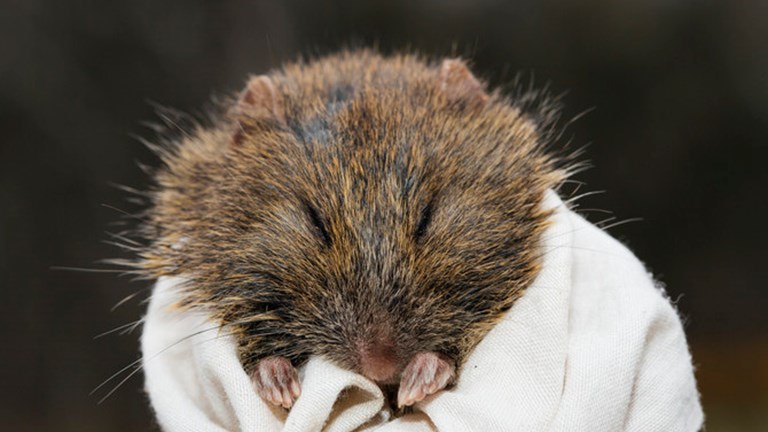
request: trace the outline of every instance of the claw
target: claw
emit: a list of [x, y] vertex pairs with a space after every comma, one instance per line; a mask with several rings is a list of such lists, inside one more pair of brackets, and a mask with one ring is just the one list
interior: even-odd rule
[[271, 403], [289, 409], [301, 394], [297, 371], [286, 357], [268, 357], [259, 361], [258, 365], [251, 373], [251, 378], [255, 388], [258, 393], [262, 398]]
[[409, 406], [424, 399], [424, 398], [445, 388], [453, 379], [455, 375], [455, 363], [442, 354], [431, 352], [423, 352], [415, 355], [411, 360], [402, 373], [400, 387], [398, 393], [398, 407]]

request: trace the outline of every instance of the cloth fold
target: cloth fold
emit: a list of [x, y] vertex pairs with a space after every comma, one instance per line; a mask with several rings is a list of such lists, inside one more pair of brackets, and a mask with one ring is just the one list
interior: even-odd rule
[[704, 420], [683, 327], [673, 307], [639, 260], [626, 247], [567, 208], [555, 193], [549, 192], [542, 205], [555, 210], [552, 223], [542, 237], [543, 263], [541, 272], [526, 292], [474, 350], [460, 371], [456, 385], [417, 404], [413, 414], [393, 419], [379, 388], [366, 378], [338, 367], [322, 358], [313, 358], [299, 371], [303, 393], [289, 412], [260, 400], [238, 360], [234, 338], [198, 313], [176, 310], [178, 278], [161, 278], [155, 286], [145, 320], [142, 342], [146, 389], [161, 427], [167, 431], [406, 431], [699, 431]]

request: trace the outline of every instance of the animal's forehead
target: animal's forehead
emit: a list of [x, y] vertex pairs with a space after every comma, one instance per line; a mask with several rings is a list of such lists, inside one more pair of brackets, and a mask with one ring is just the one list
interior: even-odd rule
[[[514, 187], [514, 178], [529, 170], [534, 138], [532, 125], [514, 109], [497, 103], [481, 109], [463, 110], [440, 101], [431, 87], [420, 81], [393, 85], [390, 81], [377, 84], [355, 82], [335, 84], [313, 92], [291, 91], [286, 92], [287, 120], [280, 145], [266, 152], [272, 159], [258, 162], [267, 172], [260, 178], [290, 186], [277, 188], [298, 193], [298, 198], [314, 201], [318, 207], [332, 208], [349, 207], [367, 208], [372, 212], [408, 206], [420, 206], [447, 189], [461, 192], [471, 189], [476, 201], [490, 192], [487, 186], [492, 183], [497, 192]], [[271, 134], [258, 147], [275, 145]], [[520, 154], [529, 154], [528, 158], [521, 158]]]

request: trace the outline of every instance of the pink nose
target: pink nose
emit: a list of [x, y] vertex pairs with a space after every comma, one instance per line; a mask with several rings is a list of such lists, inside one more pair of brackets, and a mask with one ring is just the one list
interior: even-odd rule
[[395, 378], [398, 371], [398, 361], [394, 347], [388, 344], [374, 344], [372, 345], [362, 346], [359, 352], [360, 360], [361, 373], [368, 378], [378, 383], [389, 383]]

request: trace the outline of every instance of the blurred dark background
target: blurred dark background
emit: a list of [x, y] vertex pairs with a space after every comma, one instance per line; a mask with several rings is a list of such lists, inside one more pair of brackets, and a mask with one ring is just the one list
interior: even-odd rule
[[[119, 299], [149, 286], [110, 274], [54, 271], [51, 266], [102, 267], [96, 260], [124, 255], [104, 241], [121, 214], [105, 205], [135, 210], [112, 183], [146, 189], [148, 181], [136, 162], [157, 166], [158, 160], [132, 136], [155, 137], [142, 122], [158, 120], [151, 102], [201, 114], [213, 95], [238, 91], [249, 73], [261, 73], [303, 53], [322, 54], [348, 44], [377, 45], [385, 52], [406, 48], [437, 55], [461, 54], [472, 59], [476, 73], [495, 85], [510, 83], [518, 71], [564, 96], [566, 119], [596, 108], [566, 130], [575, 147], [591, 143], [585, 156], [595, 167], [577, 176], [592, 190], [608, 191], [582, 200], [582, 207], [612, 210], [619, 219], [642, 217], [643, 221], [616, 226], [609, 231], [630, 246], [668, 288], [686, 322], [710, 430], [768, 430], [768, 231], [765, 227], [768, 142], [768, 1], [657, 0], [564, 2], [555, 0], [295, 1], [123, 1], [2, 0], [0, 7], [0, 284], [2, 291], [2, 354], [0, 361], [0, 415], [7, 431], [114, 431], [147, 430], [155, 427], [137, 374], [100, 405], [103, 390], [90, 397], [89, 392], [106, 378], [138, 357], [138, 334], [93, 337], [141, 316], [145, 294], [111, 311]], [[605, 214], [587, 213], [592, 221], [602, 220]]]

